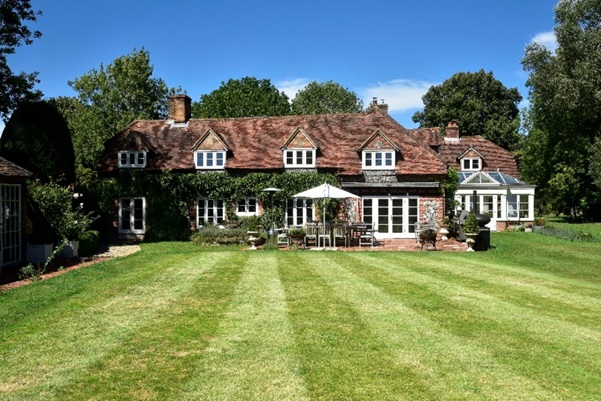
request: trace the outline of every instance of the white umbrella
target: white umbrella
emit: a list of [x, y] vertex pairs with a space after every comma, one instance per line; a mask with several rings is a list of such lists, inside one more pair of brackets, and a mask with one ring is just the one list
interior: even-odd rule
[[323, 226], [325, 230], [325, 199], [328, 198], [340, 199], [351, 198], [361, 198], [356, 195], [342, 189], [332, 186], [327, 183], [325, 183], [318, 186], [304, 191], [297, 194], [293, 195], [294, 198], [308, 198], [315, 199], [324, 198], [324, 207], [322, 211], [323, 217]]

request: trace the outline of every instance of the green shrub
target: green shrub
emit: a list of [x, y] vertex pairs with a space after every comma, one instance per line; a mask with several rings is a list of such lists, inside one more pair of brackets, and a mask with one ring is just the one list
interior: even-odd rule
[[81, 234], [79, 241], [79, 256], [89, 256], [94, 254], [98, 250], [100, 243], [100, 236], [98, 231], [94, 230], [89, 230]]
[[470, 212], [467, 217], [463, 224], [463, 229], [465, 233], [479, 233], [479, 226], [476, 215], [474, 212]]
[[[239, 227], [237, 228], [227, 228], [223, 229], [216, 226], [207, 226], [200, 229], [191, 236], [191, 240], [194, 244], [201, 245], [247, 245], [249, 236], [246, 228]], [[266, 241], [266, 237], [264, 233], [259, 233], [259, 239], [256, 243], [256, 245], [261, 245]]]

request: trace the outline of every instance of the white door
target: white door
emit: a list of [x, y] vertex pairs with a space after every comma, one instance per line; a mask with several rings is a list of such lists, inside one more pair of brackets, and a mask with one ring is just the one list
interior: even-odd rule
[[413, 238], [415, 230], [415, 224], [418, 218], [418, 198], [400, 197], [367, 197], [363, 199], [363, 218], [364, 222], [373, 226], [377, 238]]

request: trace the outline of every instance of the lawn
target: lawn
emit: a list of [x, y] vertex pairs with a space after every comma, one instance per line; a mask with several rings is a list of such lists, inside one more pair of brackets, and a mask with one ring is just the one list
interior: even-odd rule
[[345, 252], [209, 250], [185, 243], [143, 244], [141, 253], [104, 262], [0, 294], [0, 400], [464, 400], [601, 400], [601, 244], [563, 241], [533, 233], [499, 233], [492, 236], [492, 251], [479, 253], [425, 252]]

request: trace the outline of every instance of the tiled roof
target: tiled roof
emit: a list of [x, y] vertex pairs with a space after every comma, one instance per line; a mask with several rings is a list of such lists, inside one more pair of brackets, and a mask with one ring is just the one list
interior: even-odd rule
[[515, 155], [481, 136], [462, 136], [456, 140], [445, 140], [444, 137], [440, 136], [438, 128], [419, 128], [421, 129], [410, 130], [415, 137], [432, 147], [438, 147], [441, 158], [447, 165], [461, 171], [460, 162], [458, 158], [466, 153], [471, 148], [483, 157], [483, 171], [500, 171], [513, 177], [520, 178], [517, 160]]
[[117, 169], [117, 153], [124, 137], [132, 130], [144, 136], [154, 151], [149, 155], [146, 170], [194, 170], [193, 145], [209, 130], [215, 132], [225, 143], [229, 149], [225, 166], [228, 170], [276, 170], [285, 168], [281, 148], [295, 131], [302, 129], [318, 148], [316, 168], [334, 170], [341, 175], [359, 175], [362, 171], [361, 153], [357, 150], [378, 130], [397, 145], [401, 153], [394, 173], [413, 176], [446, 174], [446, 166], [434, 152], [389, 116], [376, 113], [347, 114], [219, 119], [190, 119], [187, 124], [173, 124], [164, 120], [137, 120], [105, 143], [105, 150], [99, 166], [101, 170], [109, 172]]
[[31, 172], [21, 167], [2, 157], [0, 157], [0, 175], [4, 176], [23, 177], [29, 177], [33, 174]]

